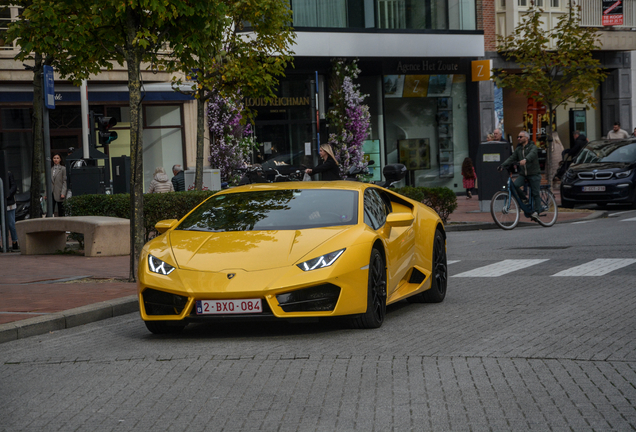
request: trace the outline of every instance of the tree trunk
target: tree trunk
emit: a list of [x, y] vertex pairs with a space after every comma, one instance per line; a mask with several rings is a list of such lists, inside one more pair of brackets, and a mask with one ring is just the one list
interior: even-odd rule
[[129, 281], [136, 281], [138, 263], [140, 254], [144, 244], [143, 184], [143, 134], [141, 118], [141, 93], [140, 76], [141, 52], [134, 42], [136, 37], [136, 20], [132, 9], [127, 6], [127, 26], [126, 59], [128, 71], [128, 79], [130, 115], [130, 133], [131, 181], [130, 188], [130, 234], [131, 248]]
[[[206, 99], [200, 94], [197, 100], [197, 126], [196, 149], [196, 169], [194, 186], [196, 190], [201, 191], [203, 187], [203, 180], [202, 176], [203, 168], [204, 142], [205, 118], [205, 107]], [[211, 188], [211, 185], [207, 186]]]
[[[43, 84], [42, 80], [43, 70], [43, 61], [41, 53], [35, 53], [35, 62], [33, 80], [33, 86], [34, 90], [33, 97], [32, 130], [32, 137], [33, 141], [30, 194], [30, 218], [41, 218], [42, 216], [40, 201], [42, 190], [42, 173], [44, 172], [43, 159], [43, 103]], [[48, 206], [53, 204], [47, 201]]]

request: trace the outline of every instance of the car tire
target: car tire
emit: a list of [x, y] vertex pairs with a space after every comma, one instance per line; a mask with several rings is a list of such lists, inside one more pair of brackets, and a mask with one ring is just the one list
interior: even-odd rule
[[438, 229], [436, 231], [433, 248], [433, 261], [431, 277], [431, 286], [428, 290], [408, 298], [407, 301], [411, 303], [439, 303], [443, 301], [445, 297], [447, 289], [448, 274], [447, 265], [447, 257], [445, 243], [443, 235]]
[[367, 295], [367, 309], [365, 313], [354, 317], [352, 323], [354, 328], [365, 329], [372, 329], [381, 327], [385, 319], [386, 313], [386, 298], [387, 294], [386, 287], [386, 268], [383, 256], [376, 248], [372, 249], [369, 267], [369, 271]]
[[179, 333], [185, 328], [186, 324], [172, 322], [170, 321], [144, 321], [147, 328], [151, 333], [156, 334], [162, 334]]

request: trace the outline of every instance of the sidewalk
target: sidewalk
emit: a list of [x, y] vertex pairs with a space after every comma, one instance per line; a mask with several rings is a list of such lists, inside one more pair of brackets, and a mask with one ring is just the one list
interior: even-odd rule
[[[138, 302], [136, 294], [136, 284], [127, 282], [129, 271], [129, 256], [109, 257], [87, 257], [76, 255], [22, 255], [12, 252], [0, 253], [0, 343], [72, 327], [120, 315], [138, 311]], [[450, 217], [446, 229], [450, 231], [497, 229], [489, 212], [479, 212], [479, 198], [475, 195], [468, 201], [464, 196], [458, 196], [458, 207]], [[588, 210], [571, 210], [559, 208], [558, 223], [602, 217], [607, 212]], [[530, 225], [536, 224], [529, 221], [519, 223]]]

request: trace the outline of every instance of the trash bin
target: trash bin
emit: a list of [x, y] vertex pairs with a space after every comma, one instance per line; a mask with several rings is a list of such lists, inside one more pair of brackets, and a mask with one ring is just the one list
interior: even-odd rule
[[507, 179], [503, 174], [497, 171], [497, 167], [501, 165], [512, 153], [511, 143], [504, 141], [498, 142], [494, 141], [490, 141], [481, 143], [478, 149], [476, 167], [478, 179], [478, 191], [480, 211], [485, 212], [490, 212], [490, 204], [492, 196], [506, 184]]

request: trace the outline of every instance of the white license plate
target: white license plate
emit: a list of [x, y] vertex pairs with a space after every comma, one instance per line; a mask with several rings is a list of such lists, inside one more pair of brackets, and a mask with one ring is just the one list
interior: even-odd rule
[[202, 300], [196, 301], [196, 312], [198, 315], [213, 314], [237, 314], [262, 313], [262, 304], [261, 299], [242, 299], [238, 300]]
[[604, 186], [584, 186], [582, 189], [583, 192], [604, 192], [606, 189], [606, 187]]

